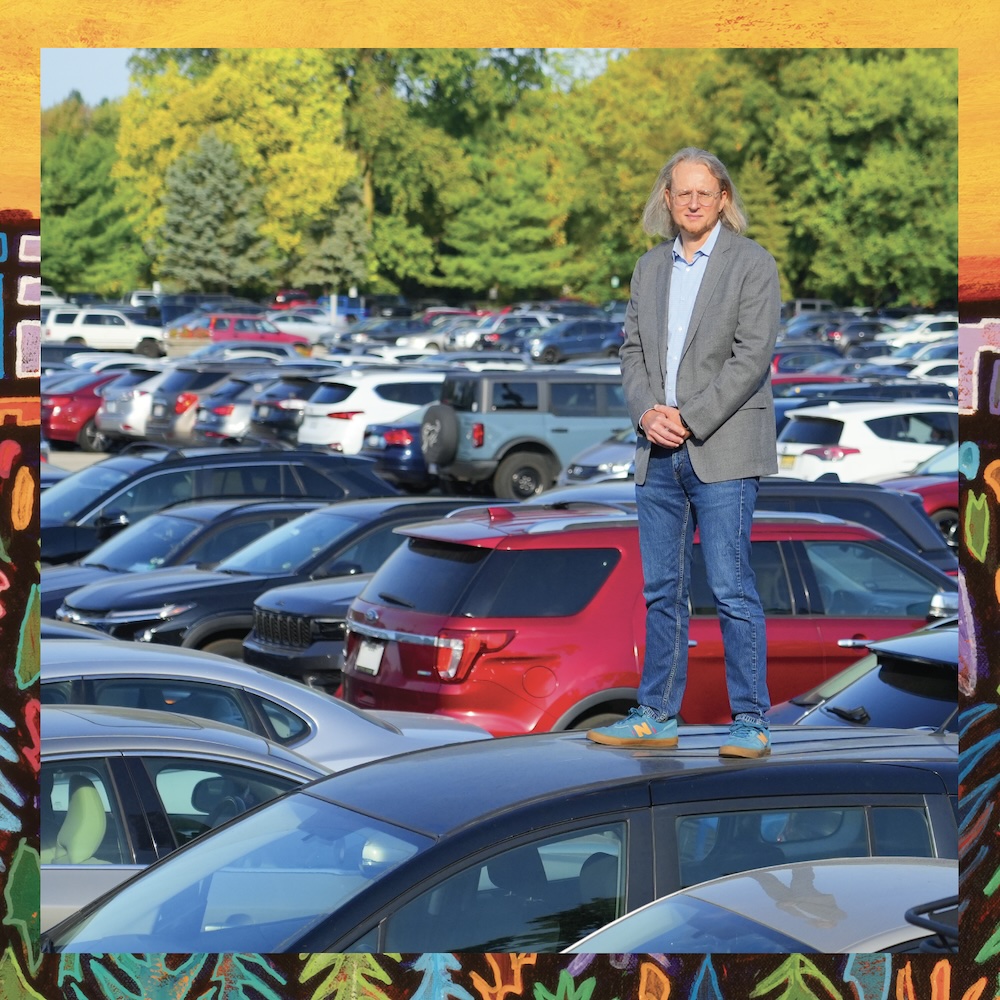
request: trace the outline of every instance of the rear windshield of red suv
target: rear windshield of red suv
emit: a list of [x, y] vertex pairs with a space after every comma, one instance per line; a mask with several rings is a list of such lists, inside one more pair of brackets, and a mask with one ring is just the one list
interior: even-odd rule
[[621, 558], [618, 549], [548, 549], [498, 550], [425, 539], [412, 539], [389, 557], [361, 594], [361, 600], [433, 614], [473, 618], [496, 617], [564, 617], [578, 614], [592, 600]]

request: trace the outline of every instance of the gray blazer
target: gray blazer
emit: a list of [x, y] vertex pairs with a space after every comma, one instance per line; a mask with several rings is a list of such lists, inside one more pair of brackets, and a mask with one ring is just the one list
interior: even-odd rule
[[[677, 405], [692, 434], [686, 443], [694, 470], [702, 481], [711, 482], [768, 475], [777, 471], [776, 436], [770, 367], [779, 326], [780, 292], [777, 268], [773, 257], [758, 244], [723, 227], [708, 261], [695, 304], [677, 375]], [[665, 403], [664, 386], [668, 330], [667, 315], [672, 264], [672, 238], [644, 254], [635, 265], [624, 325], [625, 339], [620, 351], [624, 395], [634, 426], [649, 407]], [[644, 483], [651, 444], [639, 430], [634, 476], [637, 484]]]

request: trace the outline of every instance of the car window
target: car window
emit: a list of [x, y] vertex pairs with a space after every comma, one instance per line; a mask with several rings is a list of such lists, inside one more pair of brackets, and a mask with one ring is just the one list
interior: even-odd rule
[[178, 844], [183, 844], [297, 785], [298, 781], [288, 776], [266, 772], [247, 766], [205, 759], [158, 757], [144, 757], [143, 763], [153, 782]]
[[515, 847], [469, 865], [397, 909], [385, 922], [384, 951], [552, 952], [565, 947], [623, 913], [626, 857], [625, 823], [617, 823], [576, 830]]
[[803, 544], [808, 563], [815, 575], [822, 602], [820, 613], [833, 616], [872, 617], [925, 617], [937, 588], [933, 582], [889, 554], [864, 542], [807, 540]]
[[423, 612], [468, 617], [565, 617], [579, 613], [592, 600], [621, 558], [618, 549], [494, 550], [412, 538], [405, 547], [399, 547], [365, 589], [364, 599], [380, 602], [382, 593], [389, 592], [393, 599]]
[[550, 386], [550, 409], [553, 414], [559, 416], [594, 416], [598, 415], [597, 394], [597, 386], [591, 382], [567, 383], [554, 382]]
[[793, 415], [782, 430], [779, 436], [779, 442], [812, 445], [833, 445], [838, 443], [843, 429], [843, 423], [837, 420], [803, 417]]
[[189, 551], [185, 557], [187, 561], [198, 563], [215, 563], [272, 530], [276, 526], [287, 521], [288, 517], [273, 516], [224, 525], [211, 532], [206, 532]]
[[278, 464], [250, 464], [223, 466], [203, 470], [199, 480], [198, 495], [204, 497], [246, 496], [253, 497], [281, 496], [281, 470]]
[[181, 679], [142, 678], [138, 677], [96, 679], [92, 682], [92, 703], [97, 705], [149, 709], [186, 714], [251, 730], [253, 726], [242, 706], [240, 698], [236, 692], [222, 686]]
[[538, 384], [532, 381], [522, 382], [504, 382], [493, 383], [491, 399], [491, 409], [495, 411], [508, 410], [538, 410]]
[[439, 399], [441, 386], [433, 382], [418, 382], [408, 383], [403, 382], [385, 384], [374, 387], [376, 394], [387, 401], [410, 404], [416, 408]]
[[192, 499], [194, 495], [194, 471], [189, 469], [154, 473], [140, 480], [108, 501], [104, 506], [104, 512], [123, 511], [134, 521], [173, 503]]
[[956, 440], [957, 424], [957, 412], [953, 428], [949, 413], [903, 414], [873, 419], [865, 422], [870, 430], [881, 439], [923, 444], [932, 443], [948, 444]]
[[155, 513], [144, 519], [142, 528], [129, 528], [113, 536], [82, 560], [83, 565], [95, 565], [122, 572], [142, 571], [157, 568], [172, 558], [175, 552], [196, 532], [202, 527], [199, 522], [165, 513], [159, 514]]
[[344, 497], [344, 490], [333, 481], [311, 467], [300, 464], [284, 467], [284, 483], [283, 496], [302, 496], [323, 498], [331, 502]]
[[353, 544], [338, 552], [334, 558], [323, 567], [323, 574], [331, 576], [352, 573], [371, 573], [378, 569], [393, 552], [404, 542], [405, 538], [394, 530], [400, 522], [393, 522], [382, 526], [359, 539]]
[[456, 411], [471, 412], [477, 412], [479, 408], [478, 383], [470, 379], [460, 379], [446, 378], [441, 389], [441, 401], [452, 406]]
[[[621, 384], [617, 383], [605, 383], [606, 397], [607, 415], [618, 417], [628, 417], [628, 410], [625, 401], [623, 388]], [[634, 433], [634, 429], [628, 429]]]
[[956, 692], [957, 688], [956, 669], [954, 665], [931, 664], [908, 658], [896, 658], [886, 655], [879, 658], [877, 667], [864, 672], [858, 679], [830, 698], [820, 710], [809, 715], [806, 720], [809, 724], [822, 725], [833, 715], [850, 718], [873, 728], [923, 728], [937, 729], [943, 725], [951, 732], [957, 728]]
[[123, 833], [124, 827], [106, 762], [95, 757], [80, 761], [42, 762], [40, 781], [40, 860], [42, 864], [83, 865], [131, 862]]
[[322, 383], [310, 398], [310, 402], [314, 404], [335, 404], [343, 402], [355, 391], [355, 386], [337, 383]]
[[226, 572], [260, 573], [265, 574], [302, 572], [304, 567], [342, 538], [347, 538], [358, 529], [358, 522], [325, 509], [320, 512], [295, 519], [280, 526], [273, 532], [256, 540], [224, 560], [216, 569]]
[[911, 807], [853, 805], [832, 807], [807, 806], [777, 809], [769, 808], [729, 812], [709, 812], [676, 818], [675, 826], [678, 848], [678, 877], [683, 887], [735, 872], [790, 862], [852, 857], [885, 856], [934, 857], [934, 852], [927, 817], [923, 809]]
[[271, 739], [282, 744], [291, 746], [299, 742], [311, 732], [310, 728], [305, 719], [288, 709], [268, 699], [254, 695], [249, 695], [259, 711], [265, 715], [272, 729]]

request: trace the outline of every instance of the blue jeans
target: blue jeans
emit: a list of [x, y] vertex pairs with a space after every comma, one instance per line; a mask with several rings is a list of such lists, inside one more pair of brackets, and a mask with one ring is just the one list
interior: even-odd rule
[[765, 619], [750, 561], [750, 533], [759, 480], [751, 478], [704, 484], [694, 473], [686, 446], [671, 450], [653, 446], [645, 483], [636, 487], [646, 615], [646, 649], [637, 703], [669, 718], [679, 714], [687, 678], [690, 570], [695, 526], [699, 528], [700, 548], [720, 621], [731, 714], [759, 717], [771, 706], [766, 686], [766, 652]]

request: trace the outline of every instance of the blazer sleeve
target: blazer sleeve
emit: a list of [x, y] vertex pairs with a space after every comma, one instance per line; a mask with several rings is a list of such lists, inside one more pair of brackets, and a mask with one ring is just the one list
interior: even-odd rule
[[[659, 372], [659, 356], [646, 357], [646, 348], [640, 335], [640, 302], [644, 291], [649, 295], [655, 294], [653, 288], [644, 289], [646, 254], [636, 262], [630, 286], [630, 297], [626, 310], [624, 325], [624, 341], [619, 352], [621, 364], [623, 392], [632, 423], [639, 434], [644, 434], [639, 422], [643, 414], [658, 403], [662, 403], [663, 387], [657, 392], [650, 379], [650, 371]], [[643, 313], [649, 312], [650, 303], [643, 304]], [[653, 279], [648, 278], [650, 285]]]

